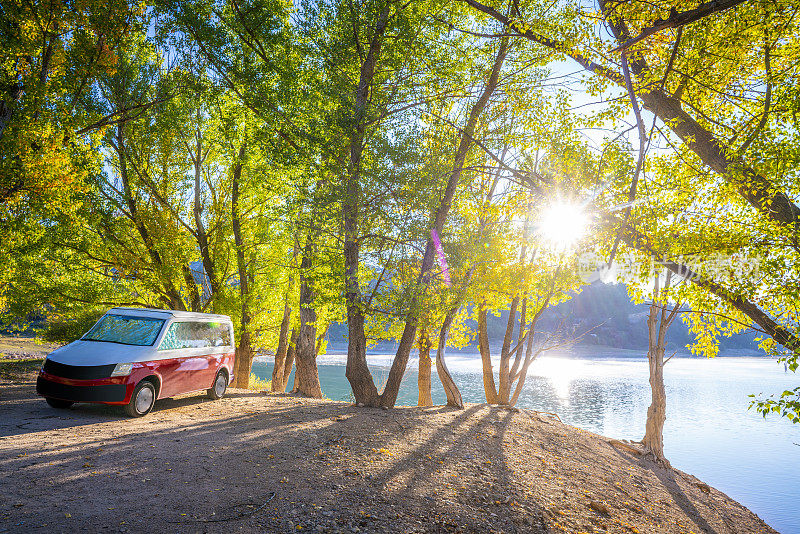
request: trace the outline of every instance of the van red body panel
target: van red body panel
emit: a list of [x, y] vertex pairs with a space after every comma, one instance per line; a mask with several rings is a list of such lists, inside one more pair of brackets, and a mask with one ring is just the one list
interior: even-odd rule
[[[40, 371], [37, 390], [40, 395], [68, 401], [101, 403], [105, 404], [122, 405], [128, 404], [135, 387], [140, 381], [148, 377], [155, 376], [159, 381], [158, 400], [211, 388], [218, 371], [223, 368], [228, 372], [229, 383], [233, 381], [233, 372], [235, 360], [235, 352], [224, 354], [213, 354], [205, 356], [191, 356], [135, 363], [130, 375], [87, 380], [70, 379]], [[97, 386], [120, 386], [125, 385], [124, 398], [112, 400], [88, 400], [92, 396], [80, 390], [87, 388], [97, 388]], [[49, 387], [49, 383], [67, 386], [67, 388]]]

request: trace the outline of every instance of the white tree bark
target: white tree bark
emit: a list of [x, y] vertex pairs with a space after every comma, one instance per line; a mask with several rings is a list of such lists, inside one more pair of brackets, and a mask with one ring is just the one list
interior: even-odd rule
[[[663, 370], [665, 361], [666, 332], [677, 314], [681, 303], [677, 303], [667, 315], [666, 299], [659, 299], [663, 294], [659, 287], [660, 283], [659, 275], [655, 276], [653, 299], [650, 305], [650, 310], [647, 323], [649, 339], [648, 361], [649, 365], [649, 380], [651, 387], [651, 404], [648, 409], [647, 416], [645, 434], [642, 441], [645, 453], [651, 455], [659, 464], [669, 467], [669, 462], [665, 459], [663, 444], [663, 430], [666, 419], [666, 395], [663, 376]], [[664, 291], [669, 287], [672, 274], [668, 271], [664, 287]]]

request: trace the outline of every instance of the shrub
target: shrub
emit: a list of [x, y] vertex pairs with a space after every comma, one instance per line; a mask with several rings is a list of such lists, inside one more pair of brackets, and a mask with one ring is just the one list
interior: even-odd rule
[[262, 390], [271, 391], [271, 380], [265, 380], [252, 373], [249, 375], [248, 389], [261, 391]]
[[46, 327], [40, 336], [46, 341], [60, 343], [68, 343], [76, 340], [83, 336], [99, 319], [105, 311], [91, 310], [76, 316], [53, 319], [49, 320]]

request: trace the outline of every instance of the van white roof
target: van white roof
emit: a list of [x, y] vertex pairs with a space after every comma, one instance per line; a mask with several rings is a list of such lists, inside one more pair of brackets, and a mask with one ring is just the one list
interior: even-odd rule
[[115, 307], [108, 310], [108, 313], [133, 316], [159, 318], [166, 319], [170, 317], [181, 320], [215, 321], [220, 322], [231, 322], [230, 317], [226, 315], [195, 312], [146, 308]]

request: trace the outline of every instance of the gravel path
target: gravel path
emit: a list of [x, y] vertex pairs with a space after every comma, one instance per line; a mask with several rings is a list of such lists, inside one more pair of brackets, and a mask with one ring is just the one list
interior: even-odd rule
[[0, 360], [22, 360], [34, 358], [43, 358], [61, 345], [47, 342], [38, 343], [34, 337], [25, 335], [20, 335], [16, 336], [0, 334]]

